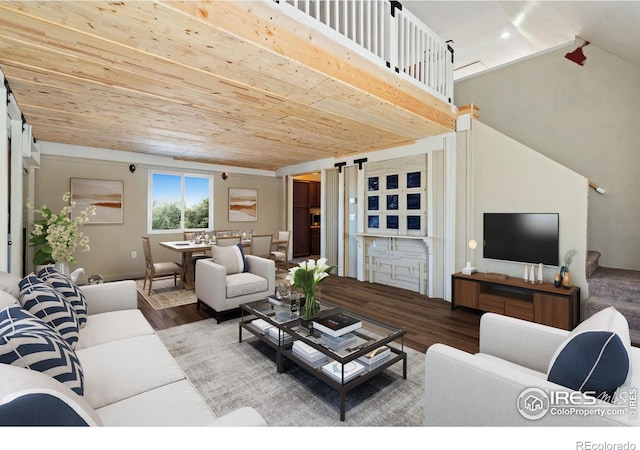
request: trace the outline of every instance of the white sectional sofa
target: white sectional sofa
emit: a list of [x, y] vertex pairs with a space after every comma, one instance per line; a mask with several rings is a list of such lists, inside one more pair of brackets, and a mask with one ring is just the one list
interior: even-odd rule
[[[75, 345], [75, 352], [83, 373], [83, 396], [47, 374], [21, 367], [21, 363], [13, 364], [0, 364], [0, 425], [58, 425], [151, 426], [258, 426], [265, 425], [265, 421], [253, 408], [245, 407], [217, 419], [186, 376], [137, 307], [137, 294], [135, 281], [131, 280], [80, 287], [85, 296], [88, 312], [86, 323], [79, 331], [79, 337]], [[17, 278], [0, 272], [0, 311], [19, 313]], [[0, 346], [7, 343], [0, 337]]]
[[[433, 344], [426, 352], [425, 396], [424, 401], [425, 425], [433, 426], [639, 426], [637, 392], [640, 382], [640, 348], [630, 346], [628, 324], [618, 312], [612, 308], [584, 322], [571, 332], [492, 313], [485, 313], [480, 320], [480, 353], [472, 354], [441, 344]], [[611, 402], [602, 401], [586, 393], [590, 388], [578, 390], [568, 387], [576, 380], [586, 386], [594, 381], [601, 384], [609, 376], [617, 376], [614, 385], [619, 387]], [[581, 337], [599, 336], [604, 331], [611, 338], [617, 335], [618, 353], [613, 356], [608, 355], [608, 347], [595, 345], [592, 341], [583, 346], [575, 345]], [[553, 369], [566, 362], [563, 375], [551, 375]], [[562, 385], [552, 381], [564, 377], [569, 381]]]

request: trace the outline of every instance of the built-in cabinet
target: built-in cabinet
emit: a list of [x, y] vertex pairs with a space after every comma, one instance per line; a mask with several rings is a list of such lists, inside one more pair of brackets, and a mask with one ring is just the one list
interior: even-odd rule
[[304, 256], [310, 255], [310, 230], [309, 207], [310, 191], [308, 182], [294, 180], [293, 185], [293, 247], [292, 254], [294, 258]]
[[452, 276], [452, 309], [461, 306], [488, 312], [492, 312], [571, 331], [579, 323], [579, 310], [580, 288], [574, 286], [568, 289], [562, 287], [557, 288], [551, 283], [531, 283], [518, 278], [482, 273], [475, 273], [471, 275], [457, 273]]
[[311, 213], [320, 214], [320, 209], [321, 183], [313, 181], [304, 181], [294, 180], [293, 185], [293, 249], [292, 253], [294, 258], [320, 254], [320, 226], [312, 226], [311, 219]]
[[431, 239], [427, 237], [397, 236], [389, 236], [380, 234], [358, 233], [354, 237], [358, 240], [358, 246], [362, 250], [361, 255], [363, 262], [361, 281], [368, 281], [387, 285], [409, 290], [427, 295], [429, 287], [428, 283], [429, 251], [431, 243]]
[[310, 251], [311, 255], [320, 255], [320, 226], [312, 226], [310, 230]]
[[309, 208], [320, 208], [321, 190], [321, 182], [310, 181], [309, 184]]
[[365, 215], [364, 232], [352, 234], [358, 241], [358, 279], [397, 287], [429, 295], [429, 270], [433, 240], [427, 234], [427, 214], [428, 206], [427, 193], [428, 180], [427, 176], [428, 158], [425, 154], [398, 159], [370, 162], [366, 162], [364, 177], [365, 202], [364, 207]]

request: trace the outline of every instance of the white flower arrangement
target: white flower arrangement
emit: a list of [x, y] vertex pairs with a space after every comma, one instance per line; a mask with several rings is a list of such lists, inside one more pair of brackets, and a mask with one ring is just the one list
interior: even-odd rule
[[59, 262], [77, 262], [73, 256], [73, 252], [79, 247], [84, 251], [90, 251], [89, 238], [79, 230], [81, 226], [88, 222], [91, 215], [95, 215], [97, 209], [93, 205], [80, 212], [74, 220], [69, 217], [76, 202], [70, 202], [71, 194], [67, 192], [62, 197], [65, 202], [69, 202], [67, 206], [63, 207], [60, 214], [55, 214], [45, 205], [36, 209], [33, 202], [28, 202], [27, 207], [40, 214], [43, 218], [34, 222], [29, 241], [32, 246], [41, 246], [34, 256], [33, 264], [38, 265], [49, 264]]
[[329, 274], [336, 266], [327, 264], [327, 258], [321, 258], [316, 261], [310, 259], [306, 261], [300, 262], [298, 266], [289, 269], [289, 273], [286, 278], [287, 281], [301, 289], [305, 292], [305, 304], [301, 309], [301, 313], [304, 318], [309, 318], [318, 313], [319, 308], [315, 300], [316, 289], [320, 282], [329, 276]]

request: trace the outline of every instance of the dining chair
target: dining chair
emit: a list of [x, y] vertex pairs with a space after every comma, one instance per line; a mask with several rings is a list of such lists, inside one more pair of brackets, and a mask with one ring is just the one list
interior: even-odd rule
[[239, 244], [241, 241], [241, 237], [239, 236], [234, 236], [232, 237], [217, 237], [216, 240], [216, 244], [214, 245], [221, 246], [231, 246]]
[[272, 244], [273, 236], [269, 234], [270, 235], [253, 235], [251, 238], [250, 251], [251, 255], [262, 257], [270, 260]]
[[[195, 273], [195, 265], [197, 261], [197, 260], [202, 259], [210, 258], [210, 255], [207, 254], [205, 250], [200, 252], [193, 252], [192, 255], [192, 264], [194, 265], [194, 269], [193, 273]], [[190, 241], [194, 239], [194, 235], [197, 233], [201, 234], [201, 235], [206, 233], [202, 232], [190, 232], [184, 231], [183, 234], [184, 241]]]
[[287, 241], [284, 243], [278, 243], [272, 251], [270, 257], [275, 261], [276, 267], [286, 269], [288, 272], [289, 268], [289, 251], [290, 231], [278, 231], [278, 236], [277, 240], [282, 241]]
[[164, 262], [154, 263], [153, 261], [150, 242], [148, 237], [144, 236], [142, 237], [143, 243], [143, 247], [145, 258], [146, 267], [145, 278], [143, 285], [143, 290], [146, 288], [147, 279], [149, 283], [148, 292], [149, 295], [151, 292], [153, 279], [167, 278], [173, 276], [174, 280], [174, 285], [177, 285], [177, 279], [178, 275], [182, 275], [183, 269], [181, 264], [173, 262]]

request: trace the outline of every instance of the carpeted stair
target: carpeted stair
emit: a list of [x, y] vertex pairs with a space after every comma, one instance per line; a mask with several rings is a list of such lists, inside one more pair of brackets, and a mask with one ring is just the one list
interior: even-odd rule
[[587, 279], [589, 286], [589, 297], [585, 305], [585, 319], [606, 307], [613, 306], [626, 318], [630, 328], [631, 342], [640, 347], [640, 271], [597, 267]]

